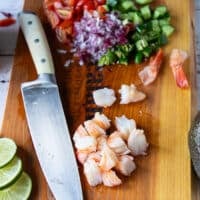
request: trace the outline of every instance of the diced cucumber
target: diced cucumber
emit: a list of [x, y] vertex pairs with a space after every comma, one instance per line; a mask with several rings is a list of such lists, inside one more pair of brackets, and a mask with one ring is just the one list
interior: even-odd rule
[[131, 38], [134, 42], [135, 42], [141, 39], [141, 35], [140, 34], [136, 32], [136, 33], [133, 34]]
[[143, 39], [139, 40], [135, 43], [135, 44], [138, 51], [141, 51], [148, 46], [148, 44], [147, 40]]
[[135, 2], [141, 5], [147, 4], [152, 2], [154, 0], [135, 0]]
[[143, 20], [139, 12], [134, 12], [133, 19], [133, 21], [134, 25], [138, 25], [143, 23]]
[[159, 21], [157, 19], [151, 20], [150, 24], [151, 22], [151, 30], [155, 32], [161, 32], [160, 26], [159, 25]]
[[106, 4], [109, 6], [114, 7], [117, 5], [117, 0], [106, 0]]
[[164, 16], [167, 12], [167, 7], [165, 6], [160, 6], [156, 7], [156, 9], [154, 11], [153, 18], [156, 19], [157, 19]]
[[143, 60], [143, 53], [141, 52], [137, 52], [135, 56], [134, 61], [136, 64], [140, 64]]
[[147, 34], [147, 41], [151, 42], [157, 40], [159, 38], [160, 34], [160, 33], [153, 31], [149, 31]]
[[166, 18], [159, 19], [159, 24], [160, 26], [169, 25], [170, 23], [171, 18], [170, 17], [166, 17]]
[[162, 28], [162, 32], [168, 37], [173, 33], [175, 29], [174, 28], [173, 26], [169, 25], [165, 25], [160, 28]]
[[133, 10], [131, 11], [136, 10], [136, 7], [133, 1], [129, 0], [125, 0], [127, 1], [122, 1], [121, 3], [121, 7], [124, 11]]
[[151, 18], [151, 11], [149, 5], [145, 5], [147, 6], [142, 7], [140, 10], [142, 17], [146, 20], [147, 20]]
[[98, 66], [101, 66], [113, 64], [115, 61], [116, 63], [116, 58], [117, 60], [115, 53], [110, 50], [109, 50], [105, 53], [107, 54], [105, 54], [100, 58], [98, 62]]
[[119, 64], [128, 65], [128, 57], [124, 55], [118, 59], [118, 62]]
[[162, 46], [168, 43], [168, 39], [166, 35], [165, 34], [161, 34], [158, 39], [158, 42], [160, 46]]
[[147, 58], [150, 57], [151, 54], [153, 50], [151, 47], [147, 47], [142, 51], [143, 55]]

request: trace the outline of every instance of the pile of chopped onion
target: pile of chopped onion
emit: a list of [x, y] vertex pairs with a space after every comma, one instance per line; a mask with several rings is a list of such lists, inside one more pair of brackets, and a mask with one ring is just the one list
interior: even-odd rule
[[126, 33], [127, 35], [125, 28], [122, 23], [117, 17], [116, 15], [112, 13], [110, 14], [106, 14], [104, 18], [100, 18], [99, 14], [96, 12], [90, 13], [86, 11], [85, 12], [83, 17], [79, 22], [75, 22], [74, 27], [74, 41], [73, 43], [74, 47], [73, 51], [75, 52], [75, 56], [79, 58], [80, 60], [80, 64], [85, 62], [85, 63], [89, 62], [94, 63], [99, 60], [102, 55], [105, 54], [108, 49], [114, 47], [115, 45], [124, 44], [127, 42]]

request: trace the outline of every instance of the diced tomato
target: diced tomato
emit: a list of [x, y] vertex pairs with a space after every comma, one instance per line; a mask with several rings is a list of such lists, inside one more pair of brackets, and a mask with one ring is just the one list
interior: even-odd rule
[[106, 4], [106, 0], [94, 0], [98, 5], [102, 5]]
[[60, 23], [60, 20], [58, 16], [54, 11], [48, 10], [47, 11], [47, 15], [53, 29], [54, 28]]
[[7, 18], [0, 20], [0, 27], [10, 26], [11, 25], [15, 23], [17, 21], [13, 18], [9, 17], [10, 18]]
[[104, 6], [101, 5], [97, 7], [97, 10], [100, 16], [102, 16], [107, 12]]
[[56, 12], [58, 16], [62, 19], [71, 19], [73, 15], [73, 8], [71, 7], [64, 7], [62, 8], [56, 9]]
[[75, 5], [77, 2], [77, 0], [67, 0], [67, 4], [70, 6], [75, 6]]
[[64, 29], [69, 27], [73, 25], [73, 21], [71, 19], [67, 19], [65, 20], [61, 23], [59, 25], [60, 28]]
[[95, 10], [95, 6], [93, 0], [89, 0], [85, 2], [84, 5], [84, 9], [85, 9], [89, 11], [91, 10]]
[[44, 3], [44, 7], [48, 9], [49, 10], [54, 10], [54, 5], [57, 3], [61, 3], [61, 0], [55, 0], [57, 1], [53, 0], [45, 0]]

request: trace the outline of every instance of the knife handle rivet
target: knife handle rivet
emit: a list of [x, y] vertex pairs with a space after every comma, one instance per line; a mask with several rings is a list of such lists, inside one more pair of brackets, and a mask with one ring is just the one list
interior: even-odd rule
[[45, 63], [46, 61], [45, 57], [44, 59], [43, 57], [41, 60], [42, 63]]
[[38, 43], [39, 41], [38, 37], [37, 39], [34, 40], [35, 43]]
[[27, 24], [30, 25], [32, 24], [32, 21], [28, 21]]

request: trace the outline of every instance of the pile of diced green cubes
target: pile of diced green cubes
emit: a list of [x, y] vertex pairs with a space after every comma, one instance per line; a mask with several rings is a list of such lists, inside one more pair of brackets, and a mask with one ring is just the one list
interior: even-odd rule
[[[167, 44], [169, 36], [174, 32], [174, 28], [171, 24], [171, 17], [169, 11], [165, 5], [160, 5], [154, 8], [152, 8], [150, 4], [153, 0], [107, 0], [106, 10], [117, 12], [124, 25], [133, 25], [133, 30], [128, 33], [128, 43], [124, 45], [120, 45], [115, 48], [109, 49], [106, 54], [102, 56], [98, 63], [100, 66], [107, 65], [115, 63], [124, 64], [128, 64], [129, 60], [133, 59], [135, 63], [139, 64], [146, 58], [148, 58], [161, 47]], [[127, 46], [130, 48], [123, 48]], [[121, 50], [119, 54], [119, 49]]]

